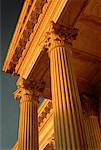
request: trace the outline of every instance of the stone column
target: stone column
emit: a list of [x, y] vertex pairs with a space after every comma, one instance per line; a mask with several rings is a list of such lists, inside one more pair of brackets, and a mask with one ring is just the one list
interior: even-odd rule
[[87, 149], [87, 148], [84, 129], [83, 124], [83, 115], [80, 102], [78, 90], [75, 79], [71, 64], [70, 47], [72, 40], [76, 38], [77, 33], [77, 29], [63, 27], [52, 22], [51, 25], [50, 30], [47, 34], [47, 39], [44, 43], [44, 49], [47, 50], [50, 58], [51, 81], [52, 95], [52, 99], [54, 114], [54, 126], [55, 134], [56, 150], [76, 150]]
[[[99, 119], [100, 129], [101, 127], [101, 85], [99, 85], [96, 90], [97, 95], [98, 99], [98, 113]], [[100, 84], [101, 84], [101, 83], [100, 82]]]
[[99, 119], [100, 129], [101, 127], [101, 95], [99, 95]]
[[95, 91], [94, 92], [96, 93], [97, 97], [98, 101], [97, 99], [98, 105], [98, 117], [100, 128], [101, 130], [101, 83], [100, 81], [96, 87], [95, 86]]
[[96, 102], [94, 98], [91, 98], [85, 95], [82, 95], [81, 97], [82, 105], [84, 116], [84, 123], [86, 132], [86, 136], [89, 147], [89, 150], [94, 150], [92, 149], [96, 150], [94, 149], [98, 150], [101, 149], [101, 130], [99, 125], [98, 116], [97, 107]]
[[17, 89], [14, 93], [14, 97], [17, 99], [21, 98], [20, 99], [20, 117], [19, 124], [18, 141], [18, 150], [38, 150], [38, 116], [37, 112], [38, 104], [38, 97], [35, 96], [33, 92], [33, 88], [31, 88], [31, 85], [24, 80], [22, 78], [18, 83], [18, 91]]

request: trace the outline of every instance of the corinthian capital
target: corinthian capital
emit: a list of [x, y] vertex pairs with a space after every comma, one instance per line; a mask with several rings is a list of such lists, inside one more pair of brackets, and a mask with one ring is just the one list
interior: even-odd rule
[[82, 95], [81, 98], [82, 106], [83, 112], [85, 116], [96, 116], [97, 114], [97, 109], [96, 106], [97, 108], [96, 100], [93, 98], [91, 98], [86, 95]]
[[58, 23], [51, 22], [50, 30], [49, 33], [53, 32], [55, 34], [59, 36], [59, 37], [64, 39], [65, 40], [70, 41], [68, 40], [72, 41], [75, 40], [78, 33], [78, 29], [75, 28], [71, 26], [67, 27], [62, 25], [56, 24]]
[[13, 94], [15, 99], [24, 98], [22, 97], [27, 96], [27, 98], [32, 99], [33, 96], [33, 99], [38, 99], [41, 95], [45, 87], [45, 83], [43, 82], [36, 82], [38, 83], [30, 81], [23, 79], [19, 79], [21, 80], [18, 80], [17, 84], [18, 88]]
[[50, 25], [49, 33], [48, 31], [46, 34], [46, 36], [44, 41], [43, 42], [44, 47], [46, 48], [50, 48], [57, 42], [60, 44], [64, 44], [65, 40], [68, 44], [72, 44], [72, 42], [74, 39], [75, 41], [78, 33], [78, 29], [75, 28], [71, 26], [67, 27], [62, 25], [60, 25], [56, 23], [55, 23], [52, 21]]

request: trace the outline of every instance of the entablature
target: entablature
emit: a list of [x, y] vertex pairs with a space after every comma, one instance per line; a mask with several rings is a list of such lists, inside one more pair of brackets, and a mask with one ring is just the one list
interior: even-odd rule
[[44, 128], [44, 125], [49, 118], [53, 113], [52, 105], [52, 101], [48, 99], [44, 99], [44, 101], [41, 105], [38, 110], [38, 122], [39, 132], [43, 126]]
[[[18, 75], [18, 73], [17, 72], [20, 66], [22, 61], [25, 56], [26, 52], [28, 51], [28, 47], [32, 39], [35, 34], [37, 29], [45, 14], [48, 6], [49, 5], [51, 0], [34, 0], [36, 1], [30, 0], [25, 0], [25, 2], [20, 16], [18, 21], [14, 35], [12, 41], [10, 45], [8, 54], [6, 58], [5, 65], [4, 63], [3, 71], [7, 72], [11, 74], [15, 74]], [[18, 67], [17, 64], [18, 64], [19, 64]], [[17, 67], [16, 69], [16, 65]]]
[[[36, 34], [36, 33], [40, 26], [41, 23], [41, 31], [44, 26], [46, 30], [45, 22], [49, 22], [50, 16], [51, 18], [53, 13], [52, 9], [51, 12], [50, 11], [50, 9], [54, 8], [53, 9], [54, 10], [57, 6], [58, 12], [56, 10], [55, 17], [56, 19], [58, 14], [58, 17], [64, 7], [66, 3], [69, 0], [61, 0], [63, 1], [58, 0], [54, 1], [55, 0], [34, 0], [36, 1], [30, 0], [31, 1], [26, 0], [23, 7], [25, 11], [24, 12], [22, 8], [22, 10], [21, 15], [18, 21], [18, 24], [15, 31], [12, 42], [11, 42], [8, 54], [6, 58], [5, 65], [4, 63], [3, 71], [7, 72], [14, 75], [22, 75], [23, 77], [22, 73], [20, 73], [22, 69], [21, 65], [22, 65], [23, 62], [27, 52], [29, 51], [29, 47], [31, 47], [31, 42], [33, 41], [34, 43], [33, 39]], [[43, 20], [45, 20], [45, 21], [42, 25]], [[60, 3], [60, 10], [59, 7], [58, 6]], [[20, 25], [20, 29], [18, 31], [18, 29]], [[40, 37], [40, 36], [41, 35], [37, 36]], [[48, 16], [47, 14], [48, 11]], [[21, 69], [18, 68], [20, 68], [21, 66]], [[25, 12], [26, 10], [26, 14]]]

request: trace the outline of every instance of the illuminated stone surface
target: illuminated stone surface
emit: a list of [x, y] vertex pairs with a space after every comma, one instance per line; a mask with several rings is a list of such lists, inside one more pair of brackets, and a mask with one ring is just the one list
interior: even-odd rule
[[[14, 75], [18, 75], [20, 79], [21, 78], [25, 79], [29, 83], [25, 86], [29, 86], [33, 93], [39, 98], [46, 98], [42, 104], [39, 108], [38, 113], [38, 121], [33, 120], [30, 115], [26, 112], [25, 118], [31, 118], [29, 120], [36, 123], [38, 128], [39, 134], [39, 150], [51, 149], [64, 150], [68, 149], [73, 150], [81, 149], [92, 150], [96, 149], [97, 150], [101, 149], [100, 141], [101, 137], [101, 108], [100, 96], [101, 82], [101, 12], [101, 1], [99, 0], [95, 1], [91, 0], [87, 1], [73, 0], [39, 0], [33, 1], [29, 0], [25, 0], [25, 2], [19, 19], [17, 25], [9, 50], [4, 64], [3, 71], [7, 72]], [[18, 144], [16, 144], [13, 150], [17, 149], [19, 150], [17, 146], [22, 146], [25, 141], [25, 144], [29, 141], [28, 145], [29, 147], [32, 139], [34, 145], [34, 138], [37, 130], [35, 130], [28, 126], [26, 131], [21, 127], [19, 129]], [[81, 106], [82, 99], [82, 95], [86, 95], [91, 97], [95, 100], [97, 104], [96, 108], [97, 112], [93, 110], [94, 106], [89, 104], [89, 100]], [[30, 135], [34, 134], [33, 138], [28, 138], [28, 141], [23, 136], [23, 142], [19, 145], [20, 133], [23, 130], [25, 134], [28, 131], [26, 135], [29, 135], [29, 129], [30, 131]], [[23, 103], [23, 111], [28, 109], [31, 114], [32, 105], [34, 105], [31, 101], [31, 109], [28, 101]], [[49, 27], [52, 21], [54, 25], [53, 25], [55, 29]], [[20, 115], [23, 114], [20, 107]], [[35, 142], [37, 148], [38, 146], [38, 142]], [[24, 150], [29, 149], [25, 146]], [[78, 29], [78, 35], [75, 33]], [[29, 82], [34, 84], [33, 87]], [[32, 94], [27, 91], [28, 95]], [[35, 119], [37, 115], [33, 112], [35, 116]], [[36, 147], [31, 148], [36, 150]], [[23, 89], [22, 92], [26, 93]], [[94, 116], [92, 118], [92, 112]], [[26, 108], [24, 105], [26, 104]]]

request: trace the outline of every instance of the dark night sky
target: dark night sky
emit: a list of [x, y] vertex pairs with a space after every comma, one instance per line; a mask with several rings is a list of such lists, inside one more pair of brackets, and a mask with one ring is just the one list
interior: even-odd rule
[[[17, 138], [18, 124], [19, 106], [18, 102], [14, 101], [13, 98], [12, 94], [16, 88], [16, 84], [17, 78], [3, 72], [1, 72], [0, 89], [0, 116], [0, 150], [6, 149], [4, 150], [11, 149], [12, 145], [16, 142]], [[0, 63], [2, 68], [10, 43], [15, 29], [15, 28], [20, 12], [23, 4], [23, 0], [2, 0], [1, 3], [1, 15], [0, 24], [1, 34], [0, 32], [1, 37], [0, 41], [1, 63]]]

